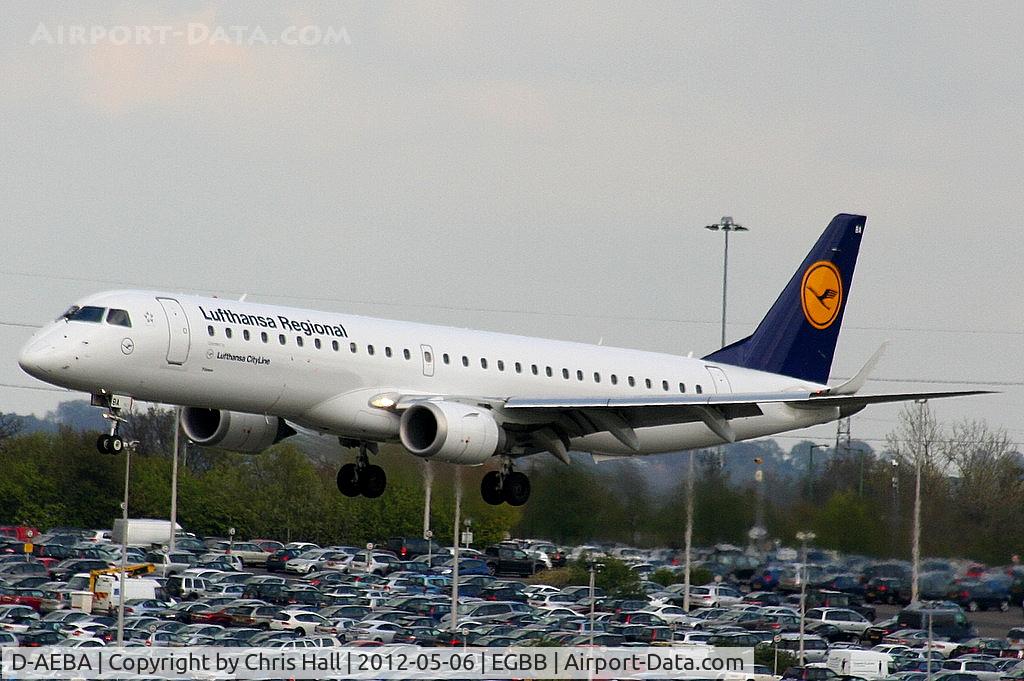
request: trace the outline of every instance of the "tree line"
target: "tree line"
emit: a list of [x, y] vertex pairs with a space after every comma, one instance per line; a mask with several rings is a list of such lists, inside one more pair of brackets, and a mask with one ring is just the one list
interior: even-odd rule
[[[1024, 526], [1018, 519], [1024, 504], [1024, 459], [1005, 433], [978, 422], [939, 424], [926, 405], [909, 405], [880, 452], [861, 442], [816, 451], [811, 467], [809, 443], [799, 443], [787, 451], [771, 440], [727, 446], [723, 452], [698, 451], [694, 489], [694, 540], [697, 546], [725, 542], [746, 546], [748, 533], [760, 513], [770, 537], [792, 546], [797, 531], [813, 529], [820, 547], [879, 557], [908, 558], [917, 467], [921, 468], [923, 554], [1005, 563], [1024, 546]], [[196, 534], [222, 536], [233, 526], [240, 537], [355, 544], [423, 533], [425, 479], [432, 480], [431, 527], [439, 541], [452, 541], [456, 474], [453, 466], [423, 462], [394, 447], [382, 447], [379, 457], [390, 481], [381, 499], [346, 498], [337, 491], [335, 477], [339, 463], [352, 455], [339, 451], [333, 460], [312, 459], [288, 441], [253, 456], [185, 445], [179, 468], [178, 521]], [[600, 541], [642, 546], [682, 547], [685, 524], [687, 453], [599, 463], [575, 453], [569, 466], [541, 454], [519, 464], [529, 475], [534, 492], [526, 507], [488, 506], [479, 498], [479, 481], [487, 467], [462, 469], [463, 515], [472, 519], [476, 545], [512, 536], [541, 537], [566, 545]], [[95, 450], [96, 433], [63, 427], [53, 432], [19, 432], [17, 416], [0, 416], [0, 524], [24, 523], [39, 526], [111, 527], [123, 495], [124, 455], [102, 455]], [[173, 412], [152, 408], [131, 414], [124, 434], [140, 443], [132, 459], [129, 504], [131, 517], [169, 517]], [[753, 473], [761, 468], [764, 482], [757, 483]]]

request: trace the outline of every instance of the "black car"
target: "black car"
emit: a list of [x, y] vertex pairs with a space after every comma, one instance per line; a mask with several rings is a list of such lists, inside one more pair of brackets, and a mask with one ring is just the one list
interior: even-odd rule
[[952, 585], [947, 595], [947, 600], [954, 602], [972, 612], [981, 610], [998, 609], [1004, 612], [1008, 610], [1011, 596], [1007, 587], [1004, 583], [993, 581], [969, 581], [965, 580]]
[[864, 600], [869, 603], [906, 604], [910, 602], [911, 587], [908, 579], [895, 577], [874, 577], [866, 582]]
[[101, 570], [109, 568], [109, 564], [105, 560], [97, 559], [71, 558], [62, 561], [53, 567], [50, 571], [50, 576], [56, 581], [66, 581], [76, 574], [81, 573], [88, 573], [94, 570]]
[[284, 571], [286, 562], [297, 556], [302, 552], [298, 549], [282, 549], [273, 553], [267, 558], [266, 565], [266, 571], [271, 572]]
[[537, 570], [536, 561], [518, 547], [510, 545], [497, 545], [486, 547], [484, 557], [489, 573], [493, 575], [505, 575], [532, 576]]
[[20, 646], [27, 647], [34, 647], [51, 646], [55, 645], [64, 639], [65, 635], [58, 631], [47, 629], [33, 629], [20, 634], [16, 634]]

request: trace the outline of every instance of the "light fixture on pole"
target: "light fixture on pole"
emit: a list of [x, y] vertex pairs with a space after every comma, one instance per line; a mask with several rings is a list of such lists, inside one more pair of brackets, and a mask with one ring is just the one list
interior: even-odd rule
[[798, 659], [801, 666], [805, 665], [805, 643], [804, 639], [805, 629], [806, 601], [806, 585], [808, 577], [807, 560], [807, 545], [816, 538], [816, 534], [812, 532], [798, 532], [796, 537], [801, 543], [802, 548], [801, 557], [801, 568], [802, 574], [800, 584], [799, 655]]
[[723, 216], [719, 223], [704, 226], [706, 229], [712, 231], [721, 231], [725, 233], [724, 248], [723, 277], [722, 310], [721, 329], [721, 346], [724, 347], [726, 343], [726, 322], [727, 300], [728, 258], [728, 252], [729, 236], [730, 232], [745, 232], [750, 230], [734, 222], [733, 218], [729, 216]]

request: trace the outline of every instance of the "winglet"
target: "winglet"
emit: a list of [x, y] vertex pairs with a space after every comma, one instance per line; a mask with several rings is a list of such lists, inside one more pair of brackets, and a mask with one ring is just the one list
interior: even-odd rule
[[858, 392], [864, 385], [869, 376], [874, 370], [877, 364], [886, 351], [890, 341], [884, 341], [871, 357], [854, 377], [841, 385], [830, 388], [827, 394], [832, 395], [852, 395]]

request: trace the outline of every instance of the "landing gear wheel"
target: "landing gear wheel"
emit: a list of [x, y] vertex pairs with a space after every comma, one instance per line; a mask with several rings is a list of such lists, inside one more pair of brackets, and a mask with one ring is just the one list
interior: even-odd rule
[[100, 453], [109, 454], [110, 452], [110, 435], [103, 434], [99, 436], [96, 443], [97, 449]]
[[387, 481], [385, 472], [380, 466], [374, 465], [367, 465], [361, 472], [359, 479], [359, 487], [362, 494], [367, 498], [378, 498], [383, 494], [386, 488]]
[[531, 489], [529, 481], [526, 475], [520, 472], [511, 472], [505, 479], [503, 490], [505, 501], [512, 506], [521, 506], [525, 504], [529, 498]]
[[118, 454], [123, 450], [124, 446], [124, 441], [118, 435], [112, 435], [109, 440], [109, 449], [110, 453], [114, 454]]
[[491, 471], [483, 476], [481, 483], [481, 495], [483, 499], [487, 504], [496, 506], [502, 504], [505, 500], [504, 496], [501, 476], [498, 471]]
[[342, 466], [337, 476], [337, 485], [340, 492], [344, 495], [350, 497], [355, 497], [360, 495], [360, 482], [356, 466], [354, 463], [349, 463]]

